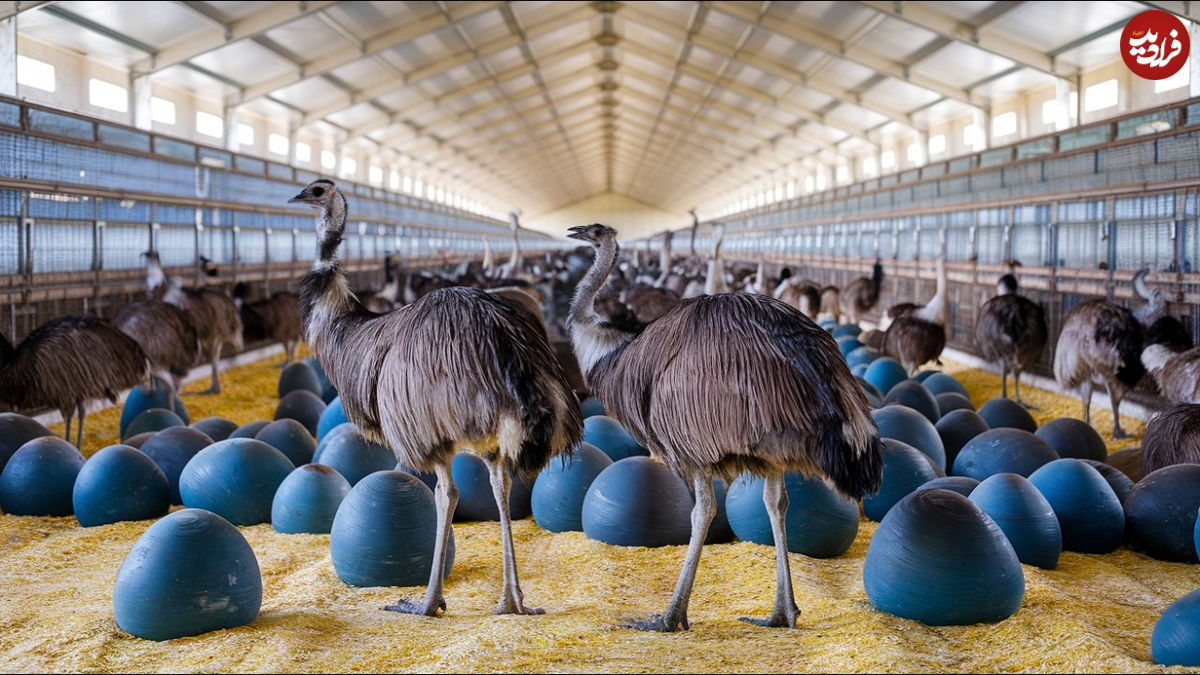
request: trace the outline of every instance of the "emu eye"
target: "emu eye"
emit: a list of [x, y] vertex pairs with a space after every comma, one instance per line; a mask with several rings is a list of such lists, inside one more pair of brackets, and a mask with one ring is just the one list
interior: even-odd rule
[[314, 187], [311, 191], [312, 195], [316, 197], [322, 196], [324, 192], [324, 187]]

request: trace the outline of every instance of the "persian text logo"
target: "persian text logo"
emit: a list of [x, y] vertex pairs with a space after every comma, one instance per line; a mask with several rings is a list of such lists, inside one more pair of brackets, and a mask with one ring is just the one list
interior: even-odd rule
[[1120, 49], [1123, 60], [1133, 73], [1145, 79], [1160, 80], [1174, 75], [1186, 64], [1190, 51], [1190, 39], [1186, 28], [1180, 19], [1167, 11], [1149, 10], [1134, 16], [1125, 26], [1121, 34]]

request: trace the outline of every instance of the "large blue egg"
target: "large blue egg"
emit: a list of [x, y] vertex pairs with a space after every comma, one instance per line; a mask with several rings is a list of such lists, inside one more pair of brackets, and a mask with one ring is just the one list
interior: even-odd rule
[[[838, 557], [849, 548], [857, 534], [860, 521], [858, 503], [842, 495], [821, 479], [807, 479], [797, 473], [786, 473], [783, 479], [789, 502], [784, 520], [788, 551], [818, 558]], [[734, 533], [739, 540], [774, 546], [775, 542], [763, 496], [765, 480], [761, 477], [744, 474], [730, 484], [725, 501], [726, 516]]]
[[926, 417], [932, 424], [936, 424], [941, 415], [937, 401], [931, 393], [925, 389], [922, 384], [913, 380], [905, 380], [894, 385], [883, 400], [883, 405], [902, 405], [914, 409]]
[[281, 399], [293, 391], [302, 390], [309, 391], [320, 398], [323, 392], [321, 383], [315, 372], [309, 364], [303, 361], [296, 361], [284, 367], [280, 375], [277, 386], [277, 396]]
[[605, 410], [603, 405], [597, 397], [593, 396], [586, 396], [580, 403], [580, 411], [584, 419], [598, 415], [605, 415]]
[[862, 328], [855, 324], [841, 324], [834, 328], [831, 334], [834, 339], [845, 336], [856, 337], [862, 334]]
[[226, 439], [244, 438], [251, 439], [255, 438], [259, 432], [272, 422], [271, 420], [254, 420], [238, 427]]
[[1121, 503], [1108, 483], [1096, 470], [1081, 460], [1073, 458], [1063, 458], [1046, 463], [1031, 474], [1027, 479], [1049, 502], [1058, 518], [1062, 534], [1063, 550], [1085, 553], [1110, 553], [1120, 546], [1124, 537], [1125, 517]]
[[233, 433], [239, 428], [239, 425], [232, 421], [225, 418], [215, 416], [211, 416], [198, 420], [188, 426], [203, 433], [214, 441], [226, 440]]
[[36, 438], [53, 436], [54, 434], [44, 426], [32, 418], [17, 413], [3, 412], [0, 416], [0, 471], [2, 471], [8, 460], [16, 450], [27, 442]]
[[1168, 666], [1200, 667], [1200, 588], [1185, 595], [1167, 607], [1154, 626], [1150, 642], [1152, 659], [1157, 664]]
[[[451, 466], [452, 479], [459, 492], [459, 500], [453, 517], [457, 521], [498, 521], [500, 516], [493, 491], [487, 464], [482, 458], [471, 452], [463, 451], [456, 454]], [[532, 481], [515, 474], [510, 474], [509, 515], [512, 520], [520, 520], [532, 514], [531, 501]]]
[[123, 440], [147, 432], [157, 432], [168, 428], [186, 426], [181, 417], [169, 410], [161, 408], [152, 408], [139, 413], [127, 426]]
[[[336, 574], [345, 583], [358, 587], [423, 585], [429, 582], [437, 533], [437, 512], [432, 491], [421, 481], [408, 473], [393, 470], [376, 472], [359, 481], [343, 499], [334, 518], [330, 533], [330, 553]], [[454, 535], [451, 529], [442, 577], [449, 576], [454, 560]]]
[[979, 485], [979, 481], [965, 476], [940, 476], [925, 483], [918, 487], [917, 490], [936, 489], [949, 489], [965, 496], [969, 497], [974, 490]]
[[610, 457], [614, 462], [632, 456], [649, 456], [649, 451], [635, 440], [629, 432], [615, 419], [606, 415], [595, 415], [585, 419], [582, 440], [592, 444]]
[[154, 376], [150, 387], [139, 385], [132, 388], [128, 394], [123, 404], [119, 425], [119, 434], [121, 438], [126, 438], [137, 434], [127, 433], [127, 429], [134, 419], [147, 410], [156, 408], [165, 409], [176, 414], [185, 425], [189, 423], [187, 410], [181, 399], [177, 396], [172, 387], [160, 378]]
[[285, 455], [264, 442], [252, 439], [238, 438], [216, 442], [197, 453], [186, 465], [180, 475], [179, 488], [183, 504], [188, 507], [209, 510], [236, 525], [251, 525], [269, 522], [273, 497], [280, 484], [296, 468]]
[[315, 435], [319, 442], [330, 431], [336, 427], [349, 421], [345, 414], [340, 397], [336, 397], [329, 402], [319, 418]]
[[862, 503], [864, 514], [873, 521], [881, 521], [889, 510], [903, 498], [927, 482], [939, 477], [936, 469], [925, 455], [910, 445], [892, 438], [884, 438], [882, 449], [883, 464], [881, 485], [877, 493], [863, 497]]
[[237, 528], [216, 514], [200, 509], [188, 508], [171, 513], [150, 526], [137, 541], [119, 568], [113, 592], [114, 613], [118, 626], [127, 633], [144, 639], [162, 641], [246, 625], [256, 620], [262, 601], [262, 580], [257, 560], [250, 546]]
[[654, 547], [689, 543], [691, 531], [690, 516], [694, 501], [688, 486], [662, 463], [649, 457], [634, 456], [613, 462], [594, 479], [585, 496], [582, 511], [583, 530], [588, 538], [614, 545]]
[[428, 472], [419, 470], [409, 466], [405, 465], [403, 461], [398, 461], [393, 469], [408, 473], [418, 478], [428, 487], [436, 493], [436, 488], [438, 480], [437, 476], [435, 472]]
[[72, 491], [74, 483], [85, 462], [83, 455], [66, 440], [53, 436], [32, 439], [18, 448], [0, 472], [0, 510], [7, 514], [38, 516], [67, 516], [73, 513]]
[[870, 382], [876, 386], [886, 396], [895, 385], [908, 379], [908, 375], [903, 366], [896, 360], [890, 357], [883, 357], [872, 360], [864, 376]]
[[326, 433], [317, 442], [313, 455], [312, 462], [319, 462], [320, 457], [323, 453], [325, 447], [336, 437], [344, 433], [352, 433], [357, 434], [358, 430], [357, 426], [349, 422], [344, 422]]
[[966, 497], [950, 490], [935, 489], [915, 492], [896, 504], [879, 525], [868, 547], [863, 566], [864, 588], [871, 604], [879, 610], [930, 625], [962, 625], [1000, 621], [1012, 615], [1020, 608], [1024, 593], [1024, 577], [1020, 562], [1011, 544], [994, 521]]
[[309, 356], [300, 360], [309, 365], [314, 371], [321, 386], [321, 398], [327, 405], [337, 396], [337, 392], [327, 376], [322, 366], [316, 357]]
[[534, 482], [531, 493], [531, 508], [534, 519], [540, 527], [551, 532], [582, 531], [582, 510], [584, 498], [592, 482], [600, 472], [612, 464], [612, 460], [592, 444], [584, 442], [569, 456], [562, 454], [552, 457], [548, 465], [538, 475]]
[[320, 397], [308, 390], [295, 390], [283, 396], [276, 408], [273, 419], [278, 420], [288, 418], [296, 420], [301, 423], [310, 434], [316, 436], [319, 422], [327, 406]]
[[906, 406], [885, 406], [871, 412], [882, 438], [892, 438], [903, 442], [922, 452], [931, 459], [939, 472], [945, 473], [947, 466], [945, 449], [941, 438], [934, 423], [920, 413]]
[[1161, 560], [1197, 563], [1197, 553], [1194, 538], [1198, 509], [1200, 505], [1200, 464], [1176, 464], [1154, 470], [1135, 484], [1124, 504], [1126, 520], [1126, 542], [1130, 548]]
[[945, 392], [935, 395], [935, 397], [941, 417], [945, 417], [950, 412], [957, 410], [968, 410], [974, 412], [974, 406], [968, 397], [954, 392]]
[[265, 442], [279, 450], [283, 453], [298, 467], [312, 462], [315, 449], [315, 442], [313, 437], [303, 425], [294, 419], [286, 419], [276, 420], [265, 426], [255, 435], [256, 439]]
[[213, 443], [212, 439], [197, 429], [186, 427], [172, 427], [153, 434], [139, 446], [140, 451], [152, 459], [168, 480], [170, 504], [183, 504], [182, 499], [179, 493], [179, 478], [184, 468], [196, 454]]
[[941, 373], [943, 371], [932, 369], [924, 369], [917, 372], [912, 378], [917, 381], [923, 383], [927, 379], [935, 374]]
[[979, 415], [984, 418], [992, 429], [1005, 428], [1016, 428], [1032, 433], [1036, 431], [1038, 426], [1032, 415], [1022, 406], [1011, 399], [1003, 398], [997, 398], [985, 402], [978, 410]]
[[943, 443], [947, 467], [952, 468], [957, 457], [963, 446], [972, 439], [989, 429], [986, 421], [973, 410], [953, 410], [944, 415], [934, 426]]
[[340, 473], [328, 466], [317, 464], [303, 464], [286, 477], [276, 491], [272, 501], [271, 521], [274, 531], [290, 534], [301, 533], [326, 534], [330, 532], [334, 518], [342, 501], [351, 489], [351, 485]]
[[869, 398], [873, 395], [880, 403], [880, 405], [874, 407], [882, 407], [883, 395], [873, 384], [861, 377], [855, 377], [856, 380], [865, 393], [867, 393]]
[[934, 371], [921, 381], [928, 391], [936, 396], [945, 393], [957, 393], [969, 400], [970, 396], [965, 386], [951, 375], [938, 371]]
[[994, 520], [1009, 540], [1021, 562], [1046, 569], [1055, 569], [1063, 546], [1062, 532], [1058, 517], [1050, 503], [1034, 485], [1026, 478], [1014, 473], [997, 473], [980, 482], [969, 498]]
[[1087, 464], [1097, 470], [1113, 490], [1120, 502], [1124, 505], [1127, 498], [1135, 483], [1127, 475], [1117, 468], [1105, 462], [1088, 459], [1081, 459]]
[[1092, 426], [1081, 420], [1070, 418], [1056, 418], [1037, 428], [1035, 433], [1053, 447], [1060, 457], [1067, 458], [1089, 459], [1102, 462], [1108, 458], [1107, 446], [1103, 438]]
[[990, 429], [974, 437], [963, 446], [954, 461], [952, 471], [953, 475], [966, 475], [981, 481], [994, 473], [1011, 472], [1027, 477], [1044, 464], [1059, 459], [1052, 447], [1032, 432], [1009, 427]]
[[395, 454], [390, 448], [365, 440], [356, 430], [344, 432], [329, 436], [319, 455], [314, 457], [313, 462], [332, 467], [344, 476], [353, 486], [366, 476], [377, 471], [394, 470], [397, 461]]
[[88, 527], [126, 521], [135, 521], [161, 517], [168, 512], [170, 505], [170, 490], [166, 476], [152, 459], [139, 450], [125, 445], [112, 445], [97, 451], [86, 461], [76, 477], [72, 494], [74, 513], [81, 526]]
[[863, 346], [863, 343], [853, 336], [845, 336], [836, 339], [841, 354], [845, 357], [855, 350]]
[[871, 363], [882, 357], [877, 351], [868, 346], [864, 345], [855, 349], [845, 356], [847, 364], [852, 370], [862, 365], [864, 373]]

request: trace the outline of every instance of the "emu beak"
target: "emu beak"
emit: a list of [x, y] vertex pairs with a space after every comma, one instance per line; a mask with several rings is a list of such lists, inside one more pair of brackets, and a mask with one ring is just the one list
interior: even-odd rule
[[569, 233], [567, 237], [579, 240], [588, 241], [587, 236], [583, 233], [587, 226], [576, 226], [568, 228]]
[[287, 203], [307, 203], [311, 198], [303, 191], [298, 194], [290, 199], [289, 199]]

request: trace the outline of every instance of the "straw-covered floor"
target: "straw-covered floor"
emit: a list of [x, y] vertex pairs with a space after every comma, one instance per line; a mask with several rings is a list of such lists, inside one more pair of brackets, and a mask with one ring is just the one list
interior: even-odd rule
[[[681, 545], [654, 549], [616, 547], [590, 540], [581, 533], [550, 534], [529, 518], [515, 523], [516, 553], [527, 604], [546, 608], [543, 616], [493, 616], [500, 585], [500, 535], [496, 523], [455, 524], [457, 557], [446, 587], [447, 613], [433, 619], [380, 611], [400, 597], [418, 597], [424, 588], [354, 588], [338, 580], [331, 563], [328, 535], [283, 535], [264, 525], [240, 528], [256, 554], [263, 575], [264, 599], [258, 619], [247, 626], [158, 643], [123, 634], [113, 616], [112, 591], [119, 565], [151, 521], [83, 528], [72, 518], [0, 517], [3, 554], [0, 558], [0, 669], [9, 672], [858, 672], [1187, 672], [1155, 665], [1150, 656], [1150, 631], [1166, 606], [1200, 586], [1200, 566], [1158, 561], [1123, 548], [1107, 556], [1064, 552], [1055, 571], [1023, 566], [1027, 589], [1019, 612], [996, 624], [935, 628], [876, 611], [867, 601], [862, 582], [863, 559], [876, 525], [864, 518], [854, 545], [839, 558], [818, 560], [793, 553], [792, 568], [801, 615], [796, 630], [760, 628], [738, 621], [739, 616], [768, 614], [774, 593], [773, 548], [737, 542], [705, 547], [690, 609], [691, 630], [668, 635], [619, 628], [621, 621], [665, 609], [685, 552]], [[216, 414], [240, 423], [270, 418], [276, 404], [277, 358], [228, 371], [220, 397], [185, 396], [193, 420]], [[1079, 412], [1079, 401], [1029, 387], [1026, 393], [1040, 422]], [[945, 369], [965, 382], [977, 406], [1000, 392], [997, 376], [949, 362]], [[116, 440], [118, 408], [89, 416], [85, 455]], [[1108, 410], [1097, 410], [1094, 424], [1102, 430], [1112, 426]], [[1139, 437], [1143, 423], [1122, 419], [1127, 430]]]

